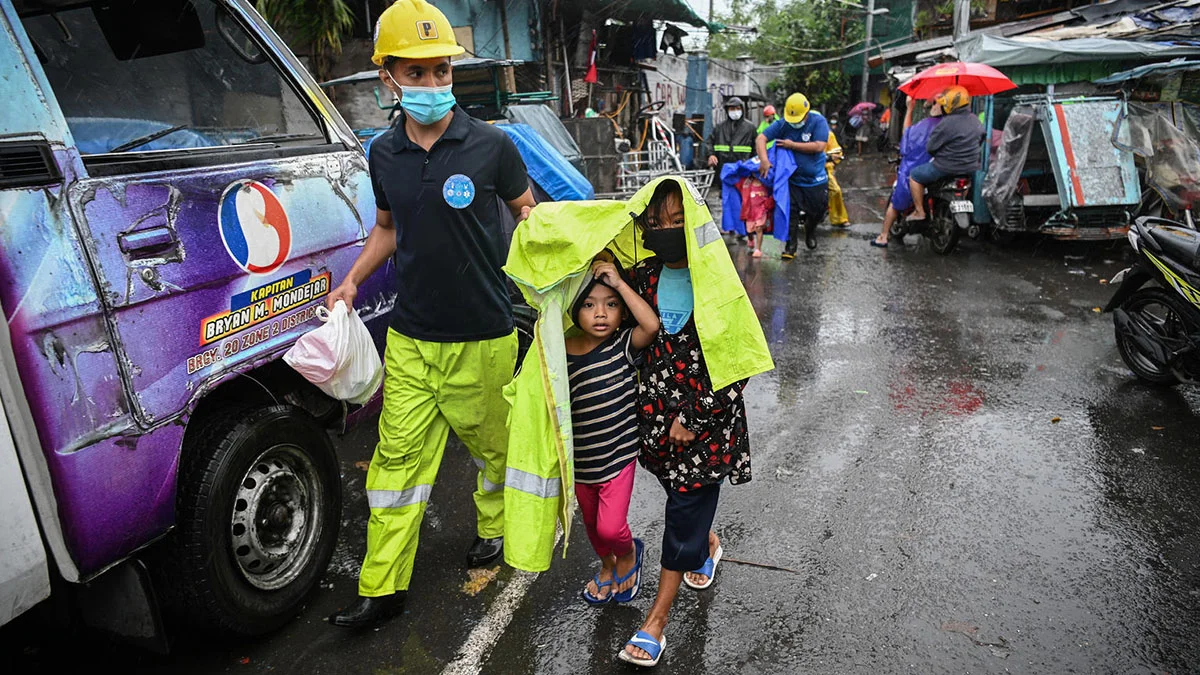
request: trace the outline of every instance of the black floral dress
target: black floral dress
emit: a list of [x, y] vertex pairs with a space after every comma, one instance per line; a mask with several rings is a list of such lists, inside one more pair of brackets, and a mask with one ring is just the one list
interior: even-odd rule
[[[639, 426], [643, 442], [638, 461], [669, 489], [684, 492], [719, 483], [727, 477], [733, 485], [751, 481], [751, 469], [743, 390], [747, 381], [740, 381], [718, 391], [713, 391], [693, 318], [677, 334], [670, 334], [662, 327], [656, 339], [643, 353], [643, 362], [639, 372]], [[662, 263], [658, 258], [650, 258], [631, 270], [631, 286], [657, 311], [657, 292]], [[697, 435], [689, 446], [678, 446], [670, 442], [669, 431], [676, 418], [689, 431]]]

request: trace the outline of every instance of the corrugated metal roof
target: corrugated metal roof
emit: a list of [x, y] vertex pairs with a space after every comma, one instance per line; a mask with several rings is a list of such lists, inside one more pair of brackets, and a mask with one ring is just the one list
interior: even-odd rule
[[[1051, 40], [1110, 37], [1136, 41], [1180, 41], [1191, 42], [1190, 35], [1180, 35], [1181, 31], [1189, 31], [1200, 16], [1200, 0], [1178, 0], [1174, 2], [1163, 2], [1159, 0], [1111, 0], [1105, 2], [1022, 21], [1011, 22], [971, 32], [963, 40], [980, 35], [1007, 37], [1034, 35]], [[884, 60], [908, 62], [923, 53], [946, 48], [954, 44], [950, 35], [900, 46], [883, 52]]]

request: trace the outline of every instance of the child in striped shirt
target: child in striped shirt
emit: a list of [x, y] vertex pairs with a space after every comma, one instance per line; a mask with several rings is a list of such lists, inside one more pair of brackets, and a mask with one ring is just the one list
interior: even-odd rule
[[[643, 543], [632, 537], [627, 519], [640, 443], [637, 412], [636, 355], [653, 341], [661, 326], [657, 314], [623, 279], [611, 262], [596, 261], [593, 267], [593, 281], [583, 289], [572, 308], [572, 317], [581, 332], [566, 339], [573, 427], [576, 495], [590, 541], [601, 562], [601, 569], [580, 593], [587, 603], [629, 602], [639, 594]], [[631, 314], [637, 325], [629, 329], [623, 325]]]

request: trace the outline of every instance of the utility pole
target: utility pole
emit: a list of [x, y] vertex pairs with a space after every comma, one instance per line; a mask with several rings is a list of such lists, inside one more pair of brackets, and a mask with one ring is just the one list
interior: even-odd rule
[[953, 8], [953, 40], [956, 41], [963, 37], [970, 32], [970, 0], [955, 0]]
[[873, 22], [875, 11], [875, 0], [866, 0], [867, 2], [865, 25], [864, 48], [863, 58], [862, 79], [860, 91], [860, 101], [866, 101], [868, 94], [868, 82], [870, 73], [869, 56], [869, 51], [872, 38], [873, 28]]

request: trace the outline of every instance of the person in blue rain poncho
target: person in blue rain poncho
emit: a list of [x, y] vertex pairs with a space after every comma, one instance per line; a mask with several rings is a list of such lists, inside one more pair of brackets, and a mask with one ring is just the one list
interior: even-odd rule
[[887, 208], [880, 235], [869, 243], [873, 247], [888, 247], [890, 229], [900, 215], [908, 212], [914, 207], [909, 181], [909, 174], [913, 168], [929, 161], [931, 158], [926, 148], [929, 136], [942, 119], [941, 107], [931, 101], [925, 101], [930, 116], [913, 125], [911, 120], [917, 103], [911, 96], [907, 100], [902, 139], [900, 146], [900, 162], [897, 173], [897, 177]]

